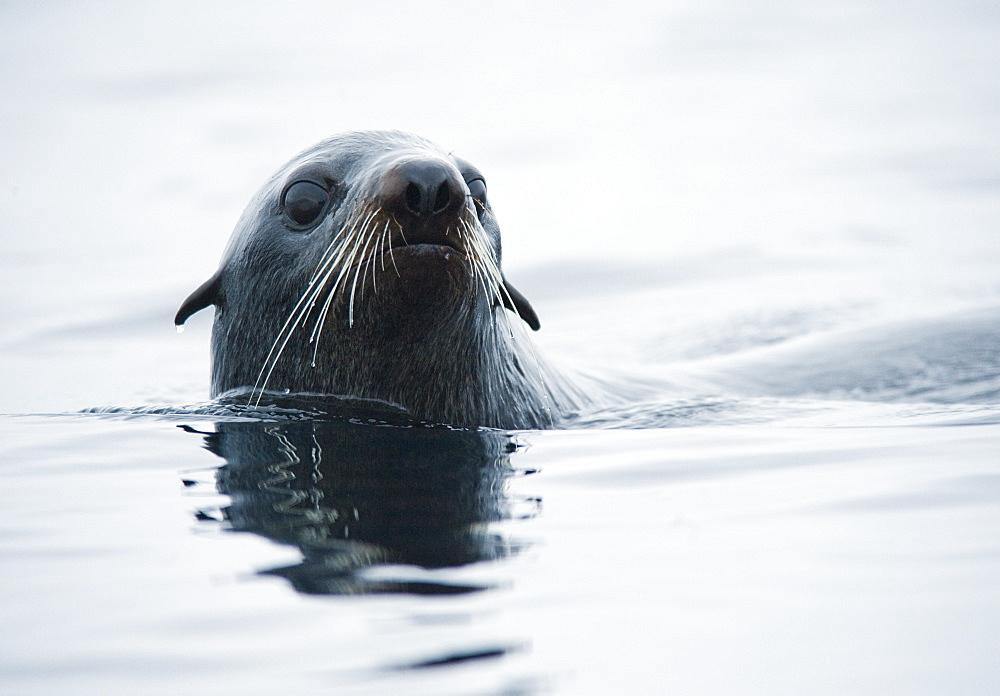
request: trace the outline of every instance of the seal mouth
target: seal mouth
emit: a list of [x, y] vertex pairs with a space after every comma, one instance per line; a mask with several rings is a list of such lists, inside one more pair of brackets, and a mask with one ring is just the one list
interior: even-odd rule
[[447, 260], [454, 254], [464, 258], [466, 254], [466, 250], [457, 232], [449, 229], [429, 229], [425, 227], [404, 231], [400, 228], [397, 234], [393, 235], [383, 255], [387, 254], [418, 257], [426, 257], [433, 256], [442, 257]]
[[375, 258], [380, 259], [379, 263], [383, 269], [393, 267], [398, 274], [402, 264], [414, 261], [426, 263], [432, 261], [452, 262], [458, 259], [469, 260], [469, 249], [454, 228], [440, 229], [428, 229], [424, 226], [404, 231], [400, 225], [396, 230], [387, 236], [382, 244], [369, 255], [360, 255], [349, 264], [351, 268], [368, 267]]
[[446, 233], [411, 232], [405, 235], [401, 233], [390, 242], [389, 250], [394, 251], [404, 249], [416, 252], [440, 251], [451, 252], [456, 252], [464, 255], [465, 251], [460, 245], [457, 234], [450, 236]]
[[409, 266], [414, 263], [421, 265], [431, 262], [434, 266], [441, 264], [449, 266], [458, 261], [464, 261], [467, 257], [464, 251], [454, 244], [430, 243], [400, 243], [391, 246], [380, 255], [386, 265], [391, 264], [398, 274], [404, 265]]
[[402, 252], [405, 254], [420, 255], [427, 255], [431, 254], [444, 255], [446, 258], [452, 254], [464, 255], [463, 251], [453, 245], [443, 244], [417, 243], [411, 243], [392, 246], [390, 250], [395, 253]]

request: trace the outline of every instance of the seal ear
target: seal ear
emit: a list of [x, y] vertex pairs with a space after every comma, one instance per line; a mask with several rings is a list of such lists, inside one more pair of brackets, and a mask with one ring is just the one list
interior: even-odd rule
[[514, 312], [531, 327], [534, 331], [538, 331], [540, 327], [540, 322], [536, 313], [527, 299], [504, 278], [503, 304], [506, 308]]
[[221, 268], [211, 278], [196, 289], [183, 303], [175, 316], [174, 321], [176, 326], [182, 326], [191, 315], [211, 305], [219, 305], [221, 274]]

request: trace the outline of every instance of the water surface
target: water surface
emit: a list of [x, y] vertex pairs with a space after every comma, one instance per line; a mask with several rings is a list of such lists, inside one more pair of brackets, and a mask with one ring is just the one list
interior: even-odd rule
[[[417, 7], [390, 2], [139, 6], [121, 3], [4, 4], [1, 17], [0, 186], [6, 218], [0, 240], [0, 605], [0, 681], [11, 694], [270, 693], [295, 689], [350, 694], [830, 693], [993, 694], [1000, 688], [1000, 458], [1000, 270], [996, 10], [973, 0], [936, 8], [903, 0], [871, 6], [848, 1], [811, 9], [788, 3], [634, 3], [500, 9], [447, 2]], [[337, 130], [398, 127], [430, 137], [483, 169], [504, 235], [505, 272], [540, 312], [539, 350], [557, 364], [591, 373], [637, 396], [580, 414], [549, 432], [464, 431], [291, 411], [248, 412], [207, 404], [209, 316], [197, 315], [179, 337], [170, 322], [181, 299], [214, 271], [230, 229], [257, 186], [294, 153]]]

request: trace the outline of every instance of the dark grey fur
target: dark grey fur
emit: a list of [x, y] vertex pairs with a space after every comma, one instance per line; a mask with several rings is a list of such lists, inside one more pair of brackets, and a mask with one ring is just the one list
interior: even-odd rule
[[[501, 258], [500, 231], [482, 187], [473, 202], [469, 185], [482, 177], [475, 168], [421, 138], [398, 132], [358, 132], [337, 135], [300, 154], [273, 176], [256, 195], [238, 223], [216, 275], [191, 295], [176, 315], [177, 325], [208, 304], [216, 305], [212, 342], [212, 396], [251, 387], [254, 403], [262, 392], [322, 393], [381, 400], [401, 406], [418, 419], [455, 425], [509, 428], [549, 427], [560, 415], [579, 406], [584, 396], [537, 359], [517, 316], [537, 329], [538, 322], [528, 302], [497, 273], [497, 284], [474, 274], [470, 260], [483, 251], [498, 272]], [[275, 343], [319, 266], [344, 243], [345, 228], [360, 209], [380, 210], [370, 230], [387, 232], [357, 259], [362, 266], [333, 297], [316, 346], [309, 341], [329, 292], [323, 292], [305, 312], [275, 361]], [[430, 167], [445, 176], [444, 189], [456, 192], [461, 201], [439, 215], [408, 214], [399, 172]], [[281, 199], [290, 183], [304, 179], [320, 182], [330, 190], [331, 200], [318, 222], [304, 229], [292, 223]], [[477, 218], [478, 246], [454, 233], [461, 215]]]

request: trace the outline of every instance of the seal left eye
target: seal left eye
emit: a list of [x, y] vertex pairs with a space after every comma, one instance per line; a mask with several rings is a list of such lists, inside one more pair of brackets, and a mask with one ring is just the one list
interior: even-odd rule
[[285, 192], [282, 204], [285, 213], [296, 226], [307, 226], [316, 222], [325, 209], [330, 197], [328, 192], [320, 186], [310, 181], [299, 181], [292, 184]]

